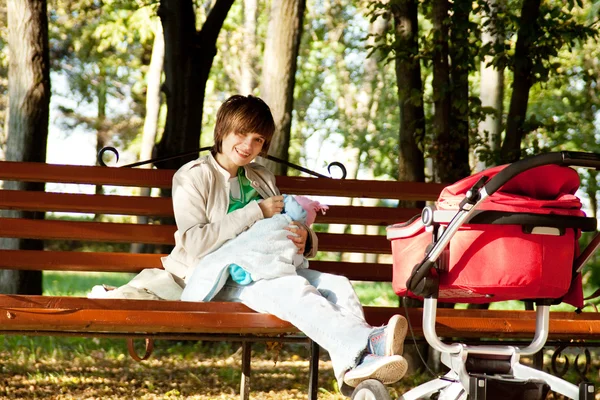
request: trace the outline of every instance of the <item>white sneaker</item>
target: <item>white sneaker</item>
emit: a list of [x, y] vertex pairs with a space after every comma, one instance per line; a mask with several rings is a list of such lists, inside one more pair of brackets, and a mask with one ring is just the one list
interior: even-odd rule
[[356, 367], [346, 372], [344, 378], [344, 382], [350, 386], [355, 387], [367, 379], [375, 379], [385, 384], [390, 384], [398, 381], [404, 376], [408, 368], [408, 363], [401, 355], [381, 356], [367, 354]]
[[407, 333], [408, 325], [407, 320], [402, 316], [397, 314], [392, 316], [386, 326], [374, 329], [372, 333], [369, 336], [368, 345], [367, 349], [369, 353], [380, 356], [402, 355], [404, 343]]

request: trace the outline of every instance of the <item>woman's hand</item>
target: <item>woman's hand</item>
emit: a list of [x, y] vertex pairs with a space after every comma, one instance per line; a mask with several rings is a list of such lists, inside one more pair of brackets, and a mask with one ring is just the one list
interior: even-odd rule
[[294, 220], [289, 226], [283, 229], [290, 231], [293, 235], [286, 236], [295, 244], [298, 249], [298, 254], [304, 254], [308, 233], [304, 226]]
[[259, 206], [263, 214], [264, 218], [269, 218], [276, 214], [280, 214], [284, 207], [283, 196], [274, 196], [263, 200], [263, 201], [259, 202]]

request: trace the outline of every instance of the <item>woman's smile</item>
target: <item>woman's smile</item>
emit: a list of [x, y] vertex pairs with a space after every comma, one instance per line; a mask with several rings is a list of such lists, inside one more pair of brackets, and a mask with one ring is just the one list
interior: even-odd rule
[[265, 141], [264, 136], [256, 133], [250, 133], [240, 134], [232, 132], [223, 137], [221, 153], [216, 154], [216, 161], [234, 177], [237, 172], [238, 167], [246, 165], [253, 161], [261, 152]]

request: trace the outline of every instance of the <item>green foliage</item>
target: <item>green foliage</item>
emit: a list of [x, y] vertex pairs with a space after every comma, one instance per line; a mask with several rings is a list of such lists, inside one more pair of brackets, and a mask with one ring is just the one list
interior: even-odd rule
[[540, 30], [539, 35], [535, 43], [534, 50], [532, 54], [534, 82], [546, 82], [551, 72], [555, 71], [560, 67], [560, 63], [556, 58], [564, 45], [571, 52], [576, 44], [584, 42], [589, 38], [594, 38], [597, 34], [596, 29], [587, 26], [577, 21], [576, 16], [568, 9], [564, 8], [564, 4], [561, 0], [557, 5], [550, 2], [543, 2], [540, 11], [543, 18], [539, 18]]
[[[595, 291], [600, 289], [600, 255], [597, 251], [592, 254], [591, 258], [583, 268], [582, 273], [585, 296], [591, 296]], [[582, 245], [582, 249], [586, 247], [589, 244], [593, 237], [593, 233], [584, 233], [580, 241]], [[595, 305], [600, 307], [600, 297], [597, 297], [586, 303], [596, 304]]]
[[[110, 138], [110, 143], [119, 146], [128, 144], [138, 132], [142, 122], [144, 93], [143, 80], [144, 65], [148, 63], [153, 38], [152, 23], [158, 3], [150, 2], [118, 0], [99, 2], [92, 0], [49, 0], [49, 26], [51, 66], [55, 74], [62, 75], [68, 83], [68, 98], [77, 102], [77, 106], [60, 105], [62, 126], [69, 131], [78, 126], [103, 133], [105, 139]], [[86, 107], [88, 111], [82, 112]]]
[[392, 289], [391, 283], [385, 282], [355, 282], [354, 287], [356, 292], [363, 305], [372, 306], [388, 306], [393, 307], [399, 305], [399, 299]]
[[[320, 169], [338, 157], [349, 166], [351, 171], [357, 167], [372, 176], [396, 176], [398, 116], [393, 110], [397, 108], [397, 98], [386, 83], [395, 81], [393, 65], [385, 63], [379, 51], [374, 48], [373, 43], [382, 40], [370, 30], [375, 19], [368, 14], [368, 2], [345, 2], [331, 3], [314, 2], [308, 5], [299, 59], [300, 68], [298, 72], [295, 91], [295, 118], [297, 122], [292, 131], [292, 142], [295, 150], [291, 152], [294, 161]], [[347, 154], [342, 154], [338, 147], [354, 149]]]

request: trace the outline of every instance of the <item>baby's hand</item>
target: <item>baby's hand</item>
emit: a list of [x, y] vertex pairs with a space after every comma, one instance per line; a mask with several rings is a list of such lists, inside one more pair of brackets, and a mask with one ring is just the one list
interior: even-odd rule
[[283, 196], [274, 196], [266, 199], [258, 203], [261, 209], [265, 218], [269, 218], [276, 214], [280, 214], [284, 207]]

